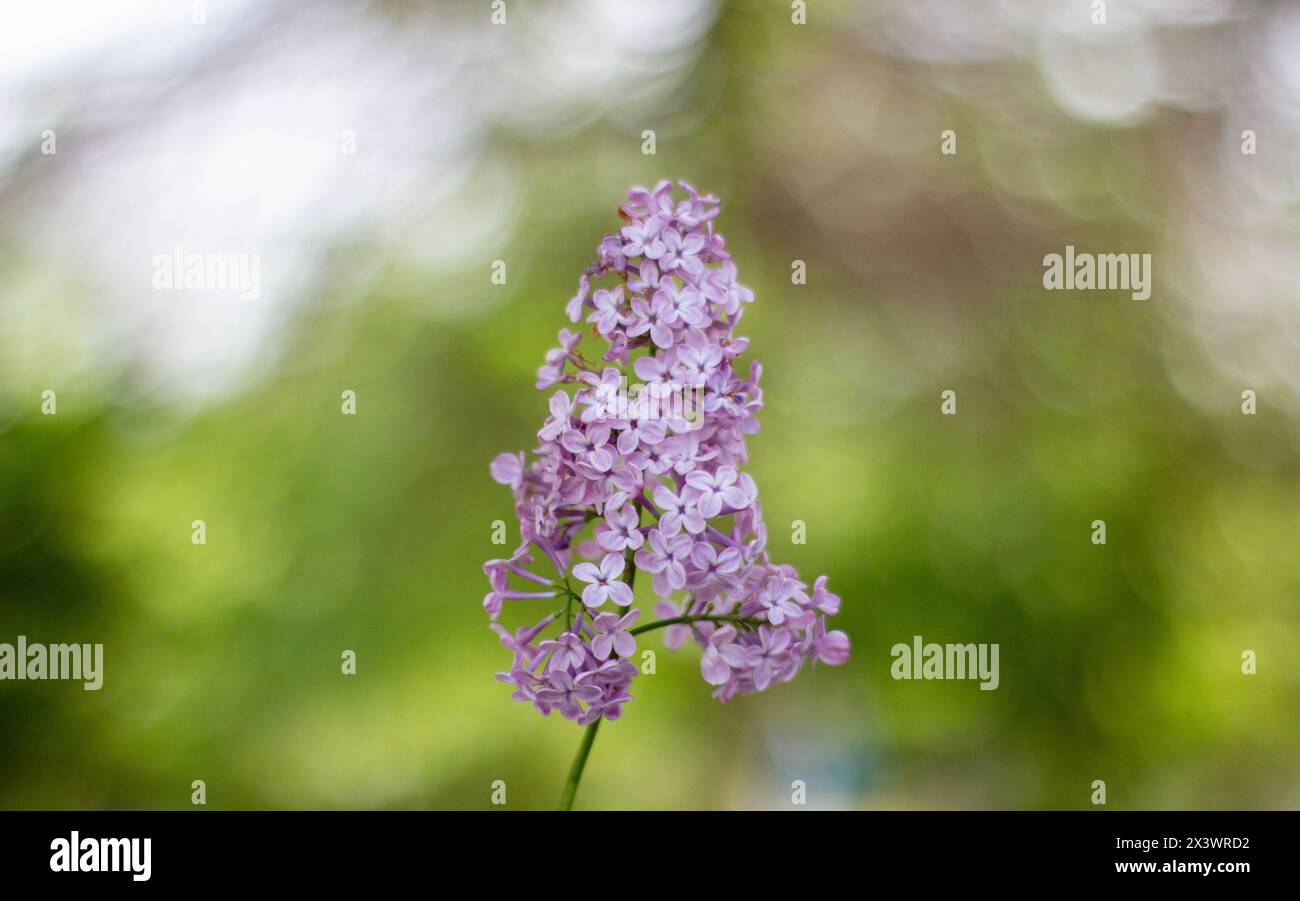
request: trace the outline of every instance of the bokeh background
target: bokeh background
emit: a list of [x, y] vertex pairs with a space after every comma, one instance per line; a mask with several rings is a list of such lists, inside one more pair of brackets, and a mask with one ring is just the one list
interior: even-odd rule
[[[806, 25], [793, 25], [788, 2], [507, 2], [504, 26], [486, 2], [45, 2], [0, 10], [0, 640], [104, 642], [106, 685], [0, 682], [0, 806], [8, 808], [188, 808], [195, 778], [215, 808], [483, 808], [501, 778], [511, 807], [553, 807], [581, 730], [515, 702], [492, 676], [507, 660], [480, 607], [492, 520], [511, 517], [510, 494], [487, 477], [495, 453], [529, 448], [546, 406], [531, 384], [576, 285], [628, 186], [682, 177], [724, 199], [720, 227], [757, 299], [742, 323], [765, 367], [766, 409], [749, 449], [777, 557], [832, 580], [855, 651], [849, 663], [719, 706], [698, 677], [698, 651], [660, 652], [657, 676], [640, 678], [624, 719], [601, 730], [577, 803], [584, 808], [787, 808], [792, 779], [805, 780], [813, 808], [1085, 808], [1099, 778], [1113, 808], [1297, 808], [1300, 794], [1300, 6], [1261, 0], [1111, 0], [1103, 27], [1085, 0], [809, 1]], [[889, 648], [912, 637], [1001, 644], [1001, 686], [891, 680]], [[1069, 243], [1083, 251], [1152, 253], [1153, 294], [1043, 291], [1042, 258]], [[152, 290], [152, 257], [175, 248], [261, 255], [261, 296]], [[957, 391], [958, 416], [939, 415], [942, 390]], [[340, 675], [342, 649], [358, 652], [358, 675]], [[792, 520], [807, 522], [807, 544], [787, 543]], [[1258, 392], [1258, 415], [1241, 414], [1243, 390]], [[1242, 650], [1257, 652], [1258, 675], [1241, 674]], [[41, 415], [42, 391], [57, 391], [57, 415]], [[1108, 544], [1090, 542], [1092, 520], [1107, 521]], [[957, 155], [940, 154], [942, 130], [957, 133]], [[807, 285], [791, 284], [791, 261], [807, 262]], [[206, 520], [207, 545], [191, 544], [192, 520]], [[346, 389], [357, 392], [357, 416], [339, 413]], [[657, 154], [641, 153], [643, 129], [656, 131]], [[496, 259], [507, 261], [506, 285], [489, 280]], [[1240, 152], [1245, 129], [1257, 133], [1257, 154]]]

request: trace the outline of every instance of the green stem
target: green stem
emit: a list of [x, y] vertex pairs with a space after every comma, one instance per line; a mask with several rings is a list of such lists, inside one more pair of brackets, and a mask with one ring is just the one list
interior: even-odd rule
[[744, 625], [756, 625], [759, 621], [753, 618], [734, 616], [704, 615], [682, 615], [642, 625], [629, 631], [629, 634], [634, 636], [642, 633], [677, 624], [685, 624], [702, 621], [715, 622], [726, 622]]
[[559, 809], [563, 811], [571, 810], [582, 774], [599, 726], [603, 717], [593, 721], [586, 729], [576, 755], [571, 766], [561, 799]]
[[[559, 809], [563, 811], [571, 810], [581, 778], [595, 738], [597, 730], [603, 717], [592, 722], [586, 729], [570, 769], [562, 794]], [[630, 630], [630, 634], [635, 635], [676, 624], [681, 624], [705, 621], [714, 622], [727, 622], [745, 625], [752, 625], [758, 623], [755, 619], [736, 616], [702, 615], [684, 615], [653, 622]], [[629, 573], [629, 583], [636, 570], [634, 566]]]
[[[599, 726], [603, 716], [593, 721], [586, 729], [571, 767], [562, 795], [559, 809], [563, 811], [571, 810], [582, 774]], [[628, 549], [626, 556], [626, 567], [625, 579], [630, 588], [634, 586], [636, 568], [631, 549]], [[570, 597], [577, 598], [570, 589]]]

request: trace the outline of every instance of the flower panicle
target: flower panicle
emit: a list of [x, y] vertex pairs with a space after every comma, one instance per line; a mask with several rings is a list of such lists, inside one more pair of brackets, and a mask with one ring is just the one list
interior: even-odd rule
[[[493, 479], [512, 488], [523, 543], [509, 558], [485, 563], [491, 589], [483, 604], [514, 663], [497, 678], [513, 687], [516, 699], [583, 724], [619, 717], [637, 673], [635, 636], [659, 624], [632, 625], [639, 619], [631, 583], [635, 571], [649, 573], [666, 645], [675, 650], [689, 638], [701, 647], [700, 673], [720, 700], [789, 680], [807, 663], [842, 664], [850, 654], [848, 637], [825, 623], [841, 606], [821, 575], [810, 588], [792, 567], [771, 561], [755, 480], [745, 472], [747, 436], [758, 431], [761, 364], [737, 365], [749, 342], [733, 333], [754, 293], [743, 285], [715, 223], [719, 200], [679, 181], [685, 198], [675, 198], [672, 183], [663, 180], [652, 189], [632, 188], [618, 212], [624, 226], [602, 240], [566, 311], [571, 324], [585, 323], [604, 345], [583, 353], [584, 328], [560, 330], [558, 346], [547, 353], [535, 387], [553, 391], [533, 453], [501, 454], [490, 465]], [[496, 622], [507, 602], [543, 599], [563, 607], [513, 634]]]

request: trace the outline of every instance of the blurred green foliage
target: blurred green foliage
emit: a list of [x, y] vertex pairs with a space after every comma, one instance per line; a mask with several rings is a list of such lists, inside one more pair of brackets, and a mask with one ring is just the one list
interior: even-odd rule
[[[552, 807], [581, 730], [515, 702], [492, 676], [507, 661], [480, 608], [492, 520], [511, 517], [509, 492], [489, 480], [486, 463], [499, 451], [526, 449], [546, 412], [532, 376], [563, 320], [562, 308], [629, 184], [680, 176], [723, 197], [720, 227], [756, 300], [742, 327], [763, 365], [767, 406], [749, 448], [777, 558], [831, 579], [854, 650], [849, 663], [719, 706], [697, 675], [698, 651], [659, 652], [657, 675], [639, 678], [622, 721], [602, 729], [577, 801], [581, 807], [783, 807], [793, 778], [807, 781], [811, 806], [1086, 808], [1093, 779], [1106, 779], [1111, 807], [1293, 807], [1300, 803], [1299, 432], [1295, 407], [1265, 401], [1254, 418], [1239, 413], [1239, 382], [1217, 375], [1169, 290], [1143, 305], [1120, 295], [1043, 293], [1037, 260], [1068, 241], [1119, 249], [1150, 247], [1172, 209], [1156, 196], [1157, 218], [1124, 216], [1095, 170], [1099, 160], [1144, 169], [1161, 192], [1149, 155], [1177, 125], [1158, 121], [1125, 133], [1077, 127], [1078, 153], [1051, 162], [1099, 201], [1083, 216], [1065, 204], [1011, 197], [986, 157], [1036, 153], [1033, 142], [991, 127], [973, 100], [927, 88], [906, 63], [863, 54], [815, 16], [796, 41], [750, 4], [727, 12], [708, 33], [676, 115], [661, 122], [658, 156], [639, 156], [635, 133], [599, 119], [567, 136], [502, 135], [498, 149], [525, 188], [504, 247], [436, 272], [367, 234], [333, 251], [313, 284], [314, 299], [283, 328], [266, 370], [231, 396], [181, 409], [141, 392], [128, 369], [61, 387], [57, 416], [40, 416], [38, 391], [16, 380], [0, 414], [0, 640], [103, 641], [107, 681], [97, 694], [72, 683], [0, 683], [0, 807], [187, 808], [192, 780], [204, 779], [212, 808], [486, 808], [493, 779], [506, 780], [510, 807]], [[919, 634], [928, 640], [1000, 643], [1001, 688], [983, 693], [970, 682], [893, 682], [889, 647]], [[878, 119], [868, 130], [856, 92], [919, 122], [918, 146], [951, 121], [965, 141], [955, 160], [903, 150], [915, 136]], [[1202, 374], [1213, 396], [1194, 403], [1170, 372], [1171, 357]], [[359, 259], [387, 259], [379, 277], [357, 289], [348, 269]], [[487, 266], [497, 256], [510, 261], [508, 285], [490, 285]], [[1047, 116], [1048, 101], [1025, 88], [1026, 116]], [[957, 391], [958, 416], [939, 415], [939, 392]], [[792, 259], [808, 262], [808, 285], [789, 284]], [[358, 415], [340, 415], [341, 390], [357, 391]], [[342, 650], [357, 651], [357, 676], [340, 675]], [[807, 522], [807, 545], [789, 544], [792, 520]], [[1241, 675], [1240, 654], [1257, 652], [1259, 675]], [[1106, 520], [1108, 544], [1090, 542], [1092, 520]], [[190, 543], [194, 519], [206, 521], [207, 545]], [[884, 203], [907, 184], [908, 203]]]

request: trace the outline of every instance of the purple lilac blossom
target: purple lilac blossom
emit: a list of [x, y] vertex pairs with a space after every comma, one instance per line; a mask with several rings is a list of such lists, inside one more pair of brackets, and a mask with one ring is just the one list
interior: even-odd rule
[[[804, 664], [841, 664], [849, 657], [849, 638], [825, 623], [841, 606], [821, 575], [810, 590], [793, 568], [770, 560], [756, 483], [742, 468], [747, 461], [746, 437], [758, 431], [760, 363], [738, 364], [749, 340], [733, 333], [754, 293], [741, 284], [722, 235], [714, 230], [719, 200], [679, 181], [686, 197], [674, 199], [672, 183], [663, 180], [652, 189], [633, 188], [618, 212], [625, 225], [603, 239], [564, 312], [578, 330], [563, 329], [537, 374], [537, 390], [552, 391], [533, 455], [501, 453], [489, 466], [493, 479], [511, 488], [523, 542], [511, 557], [484, 564], [491, 591], [482, 602], [502, 643], [514, 656], [511, 669], [496, 676], [513, 689], [513, 698], [584, 724], [620, 716], [636, 674], [634, 624], [639, 616], [630, 582], [637, 569], [651, 575], [657, 618], [678, 621], [664, 629], [664, 644], [675, 650], [691, 638], [701, 649], [701, 676], [721, 701], [792, 679]], [[684, 419], [652, 414], [661, 405], [647, 402], [685, 388], [702, 391], [701, 416]], [[496, 622], [505, 609], [539, 604], [546, 616], [511, 633]], [[619, 403], [621, 389], [639, 381], [646, 389], [641, 401]], [[579, 345], [588, 337], [603, 344], [583, 353]]]

